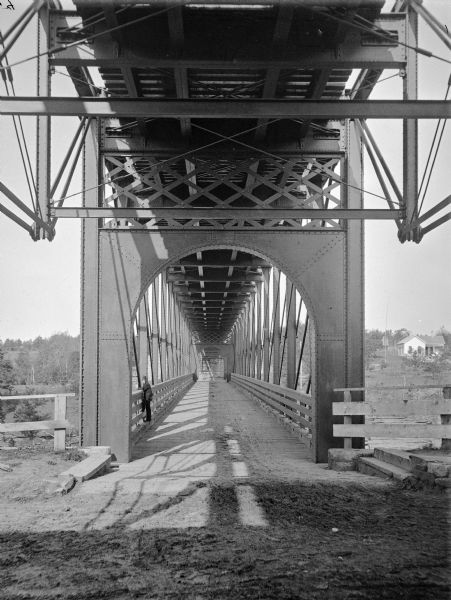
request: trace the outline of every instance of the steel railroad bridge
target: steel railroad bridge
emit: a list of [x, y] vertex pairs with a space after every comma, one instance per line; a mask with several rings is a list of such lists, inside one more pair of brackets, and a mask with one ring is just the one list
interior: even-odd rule
[[[83, 445], [110, 445], [120, 461], [129, 461], [135, 431], [140, 422], [139, 387], [146, 374], [161, 397], [172, 398], [190, 385], [193, 373], [221, 374], [254, 394], [283, 398], [278, 403], [306, 434], [315, 461], [326, 461], [328, 448], [343, 443], [332, 436], [334, 387], [364, 386], [364, 219], [394, 220], [400, 241], [416, 241], [449, 218], [449, 213], [437, 217], [449, 204], [449, 197], [419, 216], [417, 147], [418, 119], [449, 118], [450, 102], [417, 99], [417, 53], [417, 18], [424, 18], [449, 50], [451, 38], [419, 0], [395, 2], [390, 12], [382, 13], [383, 0], [178, 0], [131, 0], [75, 1], [75, 10], [65, 10], [55, 1], [34, 1], [11, 29], [3, 33], [2, 73], [7, 84], [15, 70], [7, 54], [34, 15], [38, 14], [38, 93], [34, 97], [1, 97], [1, 114], [37, 117], [36, 208], [32, 209], [2, 181], [0, 189], [14, 209], [1, 205], [0, 210], [37, 239], [53, 239], [59, 218], [82, 219], [81, 348], [81, 433]], [[398, 185], [366, 122], [367, 118], [403, 119], [403, 181]], [[52, 132], [51, 121], [57, 115], [78, 117], [78, 127], [53, 181], [50, 177]], [[397, 100], [370, 100], [371, 92], [386, 69], [399, 70], [403, 79], [403, 96]], [[385, 203], [364, 201], [363, 148], [379, 178]], [[64, 68], [78, 93], [71, 97], [52, 97], [50, 80]], [[66, 198], [77, 161], [83, 164], [83, 195]]]

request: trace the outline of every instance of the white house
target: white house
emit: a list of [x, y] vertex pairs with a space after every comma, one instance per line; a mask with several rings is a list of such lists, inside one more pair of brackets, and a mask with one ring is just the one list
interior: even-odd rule
[[414, 335], [409, 335], [398, 342], [397, 345], [398, 355], [408, 355], [416, 352], [420, 355], [430, 355], [436, 353], [440, 353], [444, 351], [445, 343], [444, 337], [440, 335], [436, 336]]

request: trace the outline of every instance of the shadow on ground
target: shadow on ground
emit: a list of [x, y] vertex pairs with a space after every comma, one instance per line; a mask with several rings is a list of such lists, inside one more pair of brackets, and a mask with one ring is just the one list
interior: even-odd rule
[[[77, 598], [234, 599], [402, 599], [417, 600], [449, 598], [450, 589], [447, 584], [447, 496], [429, 492], [415, 493], [392, 487], [386, 489], [324, 484], [253, 483], [254, 498], [265, 518], [265, 526], [245, 526], [240, 515], [240, 489], [247, 487], [245, 483], [233, 486], [210, 481], [193, 483], [176, 502], [185, 502], [193, 493], [204, 492], [208, 500], [208, 517], [205, 527], [135, 529], [138, 523], [145, 523], [146, 511], [137, 509], [125, 515], [111, 527], [96, 531], [56, 531], [45, 533], [28, 533], [14, 532], [0, 536], [2, 547], [0, 565], [2, 584], [1, 598], [12, 600], [27, 598]], [[153, 513], [168, 510], [164, 504], [152, 508]]]

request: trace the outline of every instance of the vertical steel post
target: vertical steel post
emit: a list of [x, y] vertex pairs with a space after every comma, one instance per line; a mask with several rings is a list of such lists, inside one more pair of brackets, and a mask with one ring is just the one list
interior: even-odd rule
[[263, 380], [269, 382], [269, 370], [270, 366], [269, 361], [269, 294], [270, 272], [270, 268], [264, 268], [263, 271], [264, 279], [263, 294], [264, 304], [263, 327]]
[[160, 344], [159, 321], [159, 307], [160, 285], [160, 276], [157, 276], [154, 280], [152, 286], [152, 362], [152, 366], [155, 382], [162, 381], [161, 367]]
[[273, 267], [273, 317], [272, 352], [273, 358], [272, 362], [273, 366], [273, 383], [278, 384], [279, 382], [280, 358], [280, 343], [281, 339], [280, 320], [280, 278], [281, 274], [279, 268]]
[[[403, 119], [403, 159], [404, 163], [403, 176], [403, 194], [406, 211], [406, 223], [408, 227], [418, 216], [418, 121], [414, 119]], [[408, 2], [405, 8], [407, 13], [406, 26], [406, 41], [410, 48], [405, 48], [407, 61], [405, 75], [403, 81], [403, 100], [416, 100], [418, 89], [417, 52], [413, 49], [417, 46], [418, 30], [418, 15]], [[418, 228], [408, 234], [408, 239], [415, 239]]]
[[287, 328], [286, 334], [287, 352], [287, 387], [295, 390], [296, 370], [296, 290], [292, 282], [287, 280], [286, 292], [288, 296], [288, 302], [286, 326]]
[[[347, 220], [346, 229], [346, 355], [345, 359], [346, 369], [346, 387], [364, 387], [364, 226], [362, 221]], [[347, 145], [346, 180], [350, 185], [346, 186], [347, 208], [358, 209], [363, 207], [363, 163], [362, 142], [355, 121], [350, 121], [347, 128], [348, 136]], [[356, 447], [363, 447], [364, 439], [356, 438], [355, 443]], [[354, 400], [362, 400], [361, 395], [355, 394]], [[362, 422], [362, 419], [356, 418], [355, 423]], [[329, 419], [331, 428], [332, 422], [331, 415]]]
[[167, 351], [168, 361], [168, 378], [174, 378], [174, 341], [173, 337], [174, 333], [173, 314], [173, 303], [172, 284], [168, 282], [167, 287], [167, 345], [168, 353]]
[[[98, 445], [99, 410], [98, 399], [99, 375], [98, 371], [99, 359], [99, 221], [95, 219], [83, 219], [81, 226], [81, 329], [80, 342], [81, 346], [80, 381], [80, 440], [82, 446]], [[97, 121], [93, 121], [85, 141], [83, 157], [83, 207], [97, 207], [99, 203], [100, 163], [98, 151], [98, 130]]]
[[[244, 319], [243, 315], [240, 320], [239, 329], [239, 336], [240, 358], [240, 374], [245, 375], [245, 336]], [[245, 316], [245, 311], [244, 314]]]
[[[37, 208], [39, 215], [43, 221], [50, 222], [50, 191], [51, 139], [51, 123], [50, 116], [37, 116], [36, 143], [36, 176]], [[37, 96], [49, 97], [51, 92], [50, 85], [49, 59], [47, 54], [48, 46], [49, 16], [49, 10], [47, 3], [39, 9], [37, 40]], [[40, 238], [48, 237], [48, 233], [41, 229], [37, 229]]]
[[245, 375], [249, 377], [250, 375], [250, 340], [251, 332], [250, 323], [251, 299], [250, 299], [246, 306], [245, 319]]
[[180, 371], [180, 313], [178, 303], [174, 296], [173, 300], [174, 320], [174, 357], [175, 361], [174, 368], [174, 372], [175, 376], [179, 376], [181, 374]]
[[153, 360], [152, 341], [152, 332], [151, 321], [149, 311], [149, 301], [152, 297], [151, 292], [151, 285], [147, 291], [145, 295], [145, 302], [144, 307], [145, 311], [146, 327], [147, 349], [150, 360], [148, 360], [148, 366], [150, 366], [150, 381], [151, 385], [154, 385], [156, 381], [156, 376], [155, 376]]
[[145, 306], [144, 306], [147, 301], [147, 293], [145, 293], [138, 310], [138, 320], [137, 324], [138, 328], [138, 348], [139, 366], [139, 370], [141, 381], [144, 376], [148, 376], [148, 354], [147, 331], [147, 323]]
[[250, 308], [251, 312], [250, 319], [250, 336], [249, 340], [250, 348], [250, 377], [255, 378], [256, 354], [256, 337], [255, 333], [256, 323], [256, 294], [254, 293], [252, 297]]
[[257, 364], [256, 369], [256, 373], [255, 377], [258, 379], [262, 379], [262, 334], [263, 336], [262, 327], [262, 285], [260, 281], [257, 285], [257, 317], [256, 340]]
[[163, 271], [161, 275], [161, 302], [160, 325], [160, 344], [161, 354], [160, 358], [161, 362], [161, 368], [163, 381], [168, 380], [167, 369], [168, 358], [167, 355], [168, 350], [167, 341], [167, 284], [166, 271]]

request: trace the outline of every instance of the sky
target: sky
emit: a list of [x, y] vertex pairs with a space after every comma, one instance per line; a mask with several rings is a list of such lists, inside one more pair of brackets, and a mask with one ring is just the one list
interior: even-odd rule
[[[77, 336], [80, 326], [80, 223], [75, 220], [60, 220], [54, 241], [33, 242], [27, 233], [0, 213], [0, 339], [13, 338], [31, 339], [39, 335], [46, 337], [63, 330]], [[365, 225], [365, 304], [367, 328], [394, 329], [406, 328], [412, 332], [429, 334], [444, 326], [451, 330], [451, 221], [428, 234], [419, 245], [409, 242], [399, 244], [395, 223], [382, 221], [367, 221]], [[21, 198], [31, 204], [10, 116], [0, 116], [0, 179]], [[402, 136], [400, 123], [392, 120], [376, 120], [368, 123], [400, 187], [402, 183], [401, 159], [402, 155]], [[451, 69], [451, 65], [434, 59], [419, 56], [419, 97], [425, 99], [443, 99]], [[451, 161], [451, 125], [448, 121], [423, 210], [427, 210], [449, 194], [448, 178]], [[53, 173], [63, 156], [77, 125], [77, 119], [59, 118], [53, 124]], [[16, 95], [35, 95], [35, 61], [13, 68]], [[34, 54], [35, 23], [31, 23], [8, 57], [11, 62]], [[431, 143], [436, 121], [420, 121], [419, 163], [421, 176]], [[421, 24], [419, 45], [449, 59], [449, 51], [430, 29]], [[376, 86], [371, 98], [400, 98], [401, 80], [397, 73], [393, 78]], [[451, 29], [451, 2], [447, 0], [424, 0], [424, 5]], [[29, 3], [24, 0], [14, 0], [15, 12], [0, 8], [0, 29], [4, 32]], [[73, 88], [69, 78], [61, 74], [62, 68], [52, 78], [52, 95], [73, 95]], [[366, 156], [364, 186], [367, 191], [382, 193]], [[34, 138], [35, 118], [22, 119], [33, 161], [35, 156]], [[82, 189], [80, 172], [76, 172], [70, 194]], [[367, 194], [365, 206], [374, 208], [386, 206]], [[1, 96], [5, 90], [0, 82]], [[384, 72], [384, 77], [396, 73]]]

